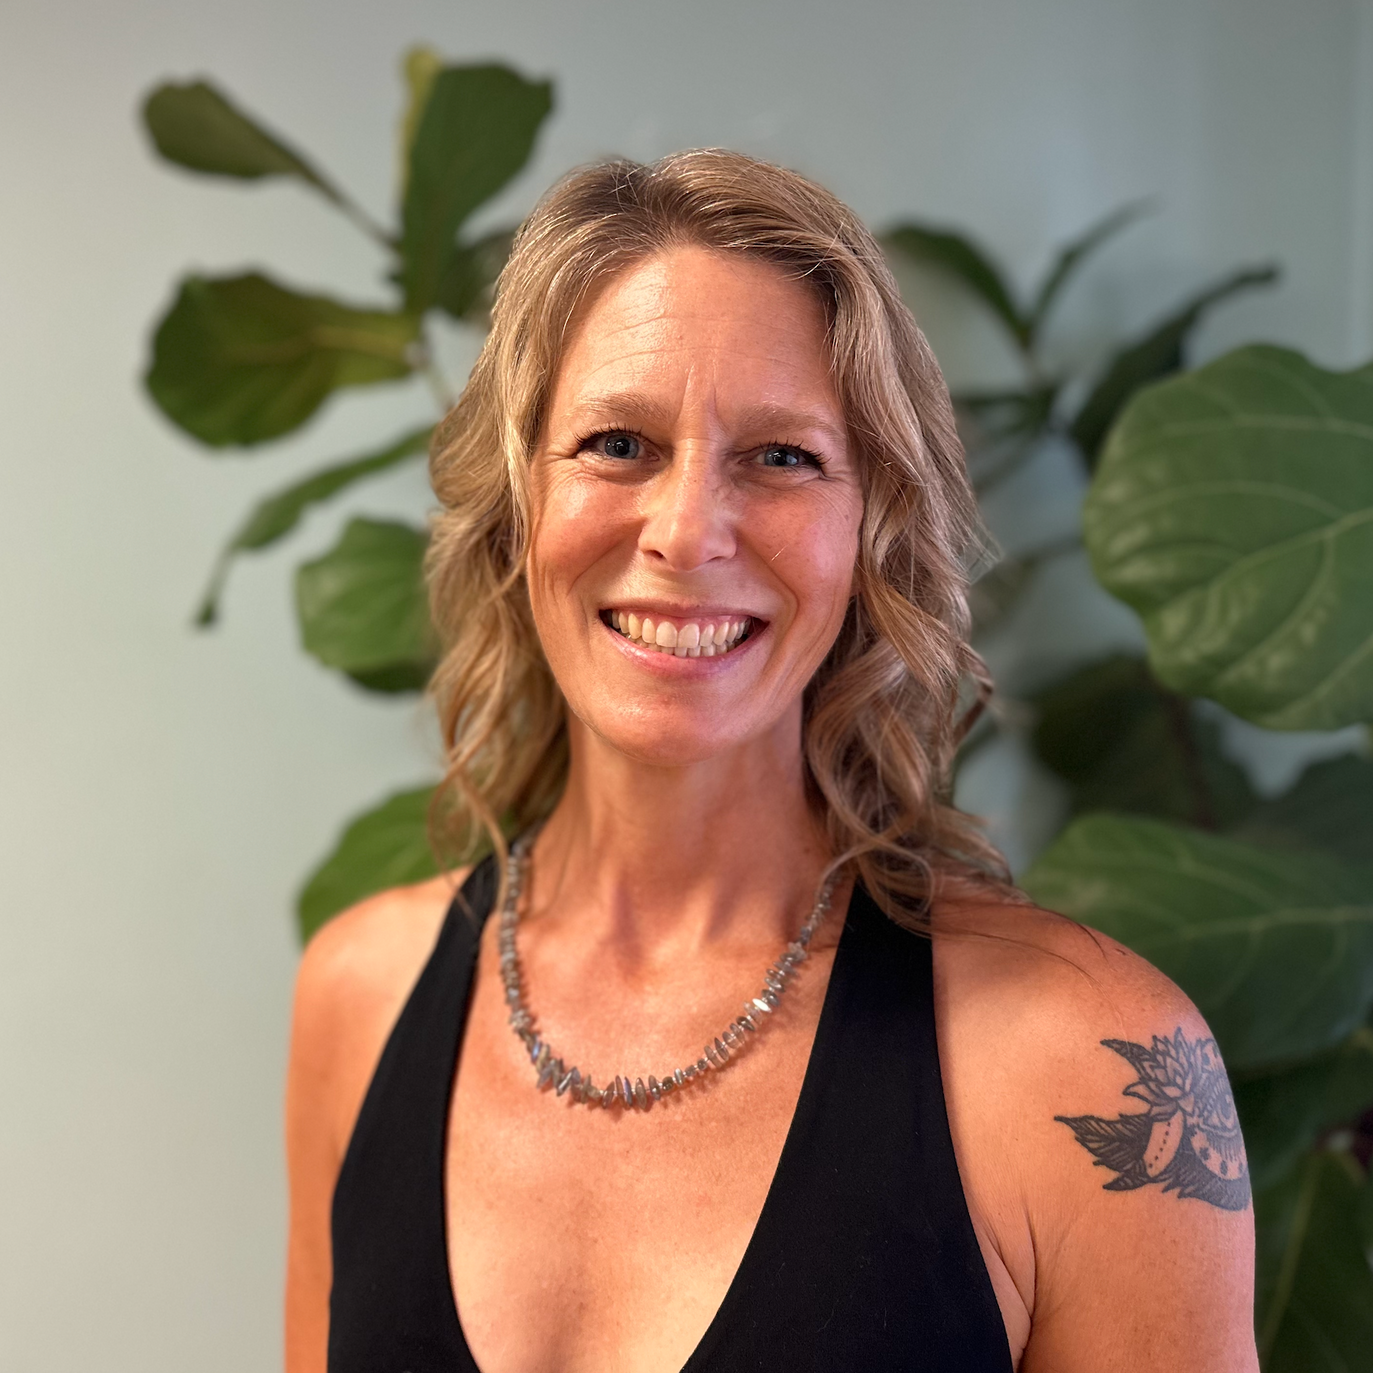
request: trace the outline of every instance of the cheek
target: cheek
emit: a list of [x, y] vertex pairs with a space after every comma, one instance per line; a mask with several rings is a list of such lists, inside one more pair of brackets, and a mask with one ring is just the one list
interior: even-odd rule
[[811, 512], [811, 518], [790, 532], [773, 566], [790, 582], [801, 616], [813, 622], [834, 622], [835, 633], [851, 595], [862, 513], [861, 502], [849, 493], [843, 493], [826, 502], [820, 510]]
[[579, 577], [613, 549], [619, 541], [619, 526], [625, 518], [621, 505], [604, 486], [555, 475], [534, 492], [528, 563], [531, 594], [535, 599], [536, 617], [540, 612], [539, 600], [551, 597], [555, 603], [541, 608], [556, 612], [559, 607], [567, 608], [566, 594]]

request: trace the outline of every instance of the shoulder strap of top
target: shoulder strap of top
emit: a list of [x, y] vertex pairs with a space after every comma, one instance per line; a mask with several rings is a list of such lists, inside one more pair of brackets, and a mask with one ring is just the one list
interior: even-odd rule
[[450, 906], [434, 948], [389, 1037], [364, 1100], [339, 1173], [332, 1204], [333, 1283], [330, 1301], [328, 1373], [395, 1373], [425, 1367], [465, 1370], [471, 1363], [455, 1320], [442, 1319], [452, 1308], [442, 1203], [447, 1114], [482, 927], [494, 903], [499, 878], [494, 856], [476, 866]]
[[798, 1105], [768, 1196], [733, 1287], [684, 1373], [721, 1373], [727, 1369], [863, 1369], [865, 1373], [891, 1373], [916, 1367], [972, 1373], [1012, 1373], [1005, 1329], [966, 1204], [946, 1114], [936, 1037], [931, 940], [893, 924], [860, 886], [851, 901]]

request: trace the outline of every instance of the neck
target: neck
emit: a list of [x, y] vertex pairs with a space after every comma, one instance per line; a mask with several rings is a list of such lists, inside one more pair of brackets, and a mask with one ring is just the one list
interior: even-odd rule
[[769, 732], [735, 749], [697, 763], [669, 766], [635, 760], [612, 748], [573, 718], [570, 722], [570, 765], [567, 789], [536, 843], [530, 897], [531, 915], [574, 920], [589, 940], [614, 942], [623, 957], [690, 953], [716, 941], [791, 939], [810, 908], [829, 855], [823, 829], [807, 805], [798, 705]]

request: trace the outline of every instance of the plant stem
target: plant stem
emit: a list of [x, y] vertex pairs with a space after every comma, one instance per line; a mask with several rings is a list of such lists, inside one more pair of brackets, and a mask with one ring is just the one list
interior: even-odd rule
[[390, 252], [396, 252], [399, 247], [399, 242], [385, 227], [375, 220], [359, 205], [338, 188], [330, 184], [329, 189], [330, 197], [345, 216], [351, 220], [360, 230]]
[[1180, 753], [1192, 803], [1192, 823], [1201, 829], [1214, 832], [1220, 829], [1211, 793], [1192, 726], [1189, 700], [1156, 682], [1164, 702], [1172, 734]]
[[450, 381], [436, 363], [428, 334], [421, 323], [418, 337], [410, 346], [407, 359], [412, 370], [423, 375], [430, 389], [442, 419], [457, 401]]

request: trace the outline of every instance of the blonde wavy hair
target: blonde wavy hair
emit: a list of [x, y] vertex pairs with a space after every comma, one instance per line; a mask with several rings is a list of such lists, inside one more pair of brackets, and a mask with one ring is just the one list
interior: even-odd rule
[[852, 599], [838, 637], [804, 693], [803, 742], [812, 802], [826, 829], [835, 866], [851, 865], [878, 903], [899, 923], [924, 927], [936, 873], [951, 872], [1005, 882], [1005, 864], [972, 820], [950, 804], [955, 750], [991, 694], [990, 679], [968, 641], [967, 558], [980, 547], [980, 528], [946, 385], [872, 235], [838, 199], [797, 173], [732, 152], [712, 149], [675, 154], [648, 165], [616, 160], [578, 170], [553, 187], [520, 230], [496, 288], [489, 335], [462, 396], [437, 431], [429, 467], [439, 503], [427, 563], [433, 617], [445, 652], [432, 682], [447, 751], [447, 772], [436, 798], [435, 832], [462, 853], [488, 839], [504, 860], [503, 830], [519, 829], [549, 813], [563, 790], [568, 768], [566, 709], [535, 632], [524, 573], [529, 523], [528, 466], [543, 429], [551, 389], [572, 320], [601, 284], [634, 264], [676, 247], [693, 246], [768, 262], [815, 293], [825, 311], [832, 369], [863, 479], [864, 504]]

